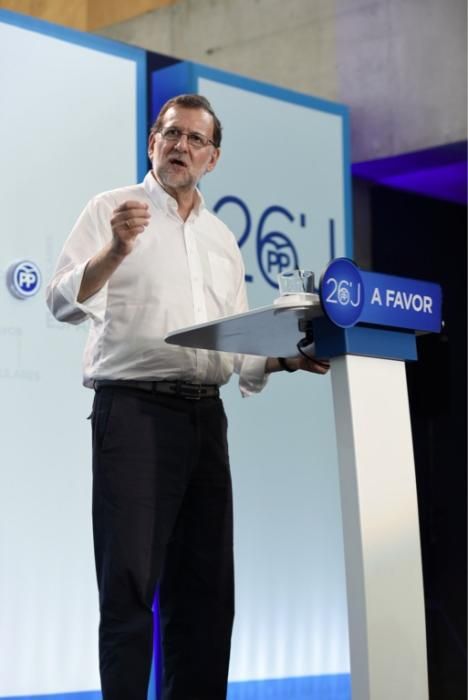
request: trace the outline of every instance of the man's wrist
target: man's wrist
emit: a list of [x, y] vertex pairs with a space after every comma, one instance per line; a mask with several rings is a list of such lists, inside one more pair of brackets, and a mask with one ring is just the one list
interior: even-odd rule
[[265, 373], [267, 374], [276, 373], [281, 371], [294, 372], [299, 368], [297, 358], [291, 358], [268, 357], [265, 366]]
[[113, 264], [120, 264], [128, 256], [129, 252], [128, 247], [123, 242], [117, 241], [112, 241], [109, 245], [107, 253], [108, 260]]
[[291, 367], [291, 366], [284, 357], [279, 357], [277, 358], [280, 368], [290, 373], [297, 371], [298, 367]]

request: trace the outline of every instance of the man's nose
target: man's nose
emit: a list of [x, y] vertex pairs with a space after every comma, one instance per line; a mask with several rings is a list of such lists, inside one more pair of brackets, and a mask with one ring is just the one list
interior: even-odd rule
[[188, 134], [184, 133], [181, 133], [178, 139], [175, 143], [174, 146], [177, 148], [183, 147], [181, 148], [187, 149], [188, 143]]

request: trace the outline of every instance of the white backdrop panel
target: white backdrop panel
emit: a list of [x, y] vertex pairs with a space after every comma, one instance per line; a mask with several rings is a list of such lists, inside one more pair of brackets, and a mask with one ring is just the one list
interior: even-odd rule
[[[330, 379], [305, 374], [285, 375], [272, 376], [262, 395], [246, 400], [241, 399], [235, 381], [223, 390], [230, 426], [231, 460], [235, 493], [236, 619], [229, 679], [240, 680], [349, 673], [348, 629], [336, 442]], [[226, 202], [217, 213], [241, 239], [249, 214], [252, 230], [241, 246], [247, 274], [254, 279], [247, 284], [251, 308], [268, 304], [279, 294], [267, 279], [274, 281], [281, 268], [292, 269], [296, 248], [298, 266], [321, 273], [330, 258], [330, 220], [334, 221], [335, 255], [349, 254], [345, 242], [345, 173], [342, 116], [277, 97], [276, 88], [269, 94], [201, 76], [198, 81], [198, 91], [208, 97], [219, 114], [224, 130], [221, 159], [214, 173], [203, 180], [202, 189], [209, 206], [215, 208], [226, 195], [242, 201]], [[258, 230], [263, 215], [265, 224]]]
[[[6, 23], [0, 22], [0, 194], [2, 215], [0, 265], [0, 376], [2, 437], [0, 443], [0, 696], [98, 689], [97, 646], [97, 598], [93, 562], [90, 508], [91, 496], [90, 426], [86, 418], [91, 411], [92, 392], [81, 388], [81, 359], [86, 326], [74, 328], [56, 323], [46, 309], [44, 294], [45, 281], [51, 276], [61, 245], [88, 198], [97, 192], [136, 181], [137, 73], [135, 61]], [[24, 258], [34, 261], [41, 269], [44, 285], [37, 296], [23, 301], [10, 296], [3, 278], [11, 261]]]

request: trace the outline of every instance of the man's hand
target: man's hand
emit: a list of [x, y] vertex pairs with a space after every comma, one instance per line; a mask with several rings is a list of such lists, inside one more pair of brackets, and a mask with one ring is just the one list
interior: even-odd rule
[[93, 295], [103, 287], [123, 261], [133, 250], [137, 237], [144, 231], [150, 220], [149, 205], [139, 201], [126, 201], [114, 210], [112, 218], [110, 222], [112, 231], [112, 240], [89, 261], [84, 272], [77, 300], [81, 303]]
[[298, 369], [318, 374], [326, 374], [330, 368], [329, 360], [307, 357], [301, 355], [301, 356], [287, 360], [288, 364], [291, 364], [291, 369]]
[[150, 220], [149, 205], [140, 201], [134, 201], [130, 200], [124, 202], [113, 211], [113, 216], [110, 222], [111, 225], [113, 238], [111, 247], [114, 254], [124, 257], [130, 254], [134, 247], [138, 235], [144, 231]]
[[[320, 358], [308, 357], [302, 355], [295, 357], [289, 357], [284, 360], [289, 371], [293, 372], [297, 370], [302, 370], [322, 375], [326, 374], [329, 370], [330, 364], [328, 360]], [[281, 371], [285, 369], [277, 358], [269, 357], [267, 360], [265, 370], [267, 373], [271, 373]]]

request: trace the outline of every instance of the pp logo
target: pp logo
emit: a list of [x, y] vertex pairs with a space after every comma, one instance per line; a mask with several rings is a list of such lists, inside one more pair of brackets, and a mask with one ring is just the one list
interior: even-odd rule
[[24, 260], [10, 265], [7, 271], [7, 285], [12, 295], [19, 299], [25, 299], [35, 295], [39, 291], [41, 284], [41, 274], [39, 269], [35, 263]]
[[358, 268], [353, 262], [345, 258], [338, 258], [329, 265], [323, 274], [320, 285], [320, 296], [323, 308], [326, 314], [333, 323], [341, 327], [351, 327], [357, 323], [361, 314], [364, 303], [364, 284]]
[[279, 232], [273, 232], [263, 239], [261, 247], [259, 251], [259, 262], [261, 271], [267, 282], [273, 286], [278, 287], [276, 279], [278, 274], [286, 272], [291, 272], [298, 268], [298, 258], [296, 250], [292, 242], [283, 234]]

